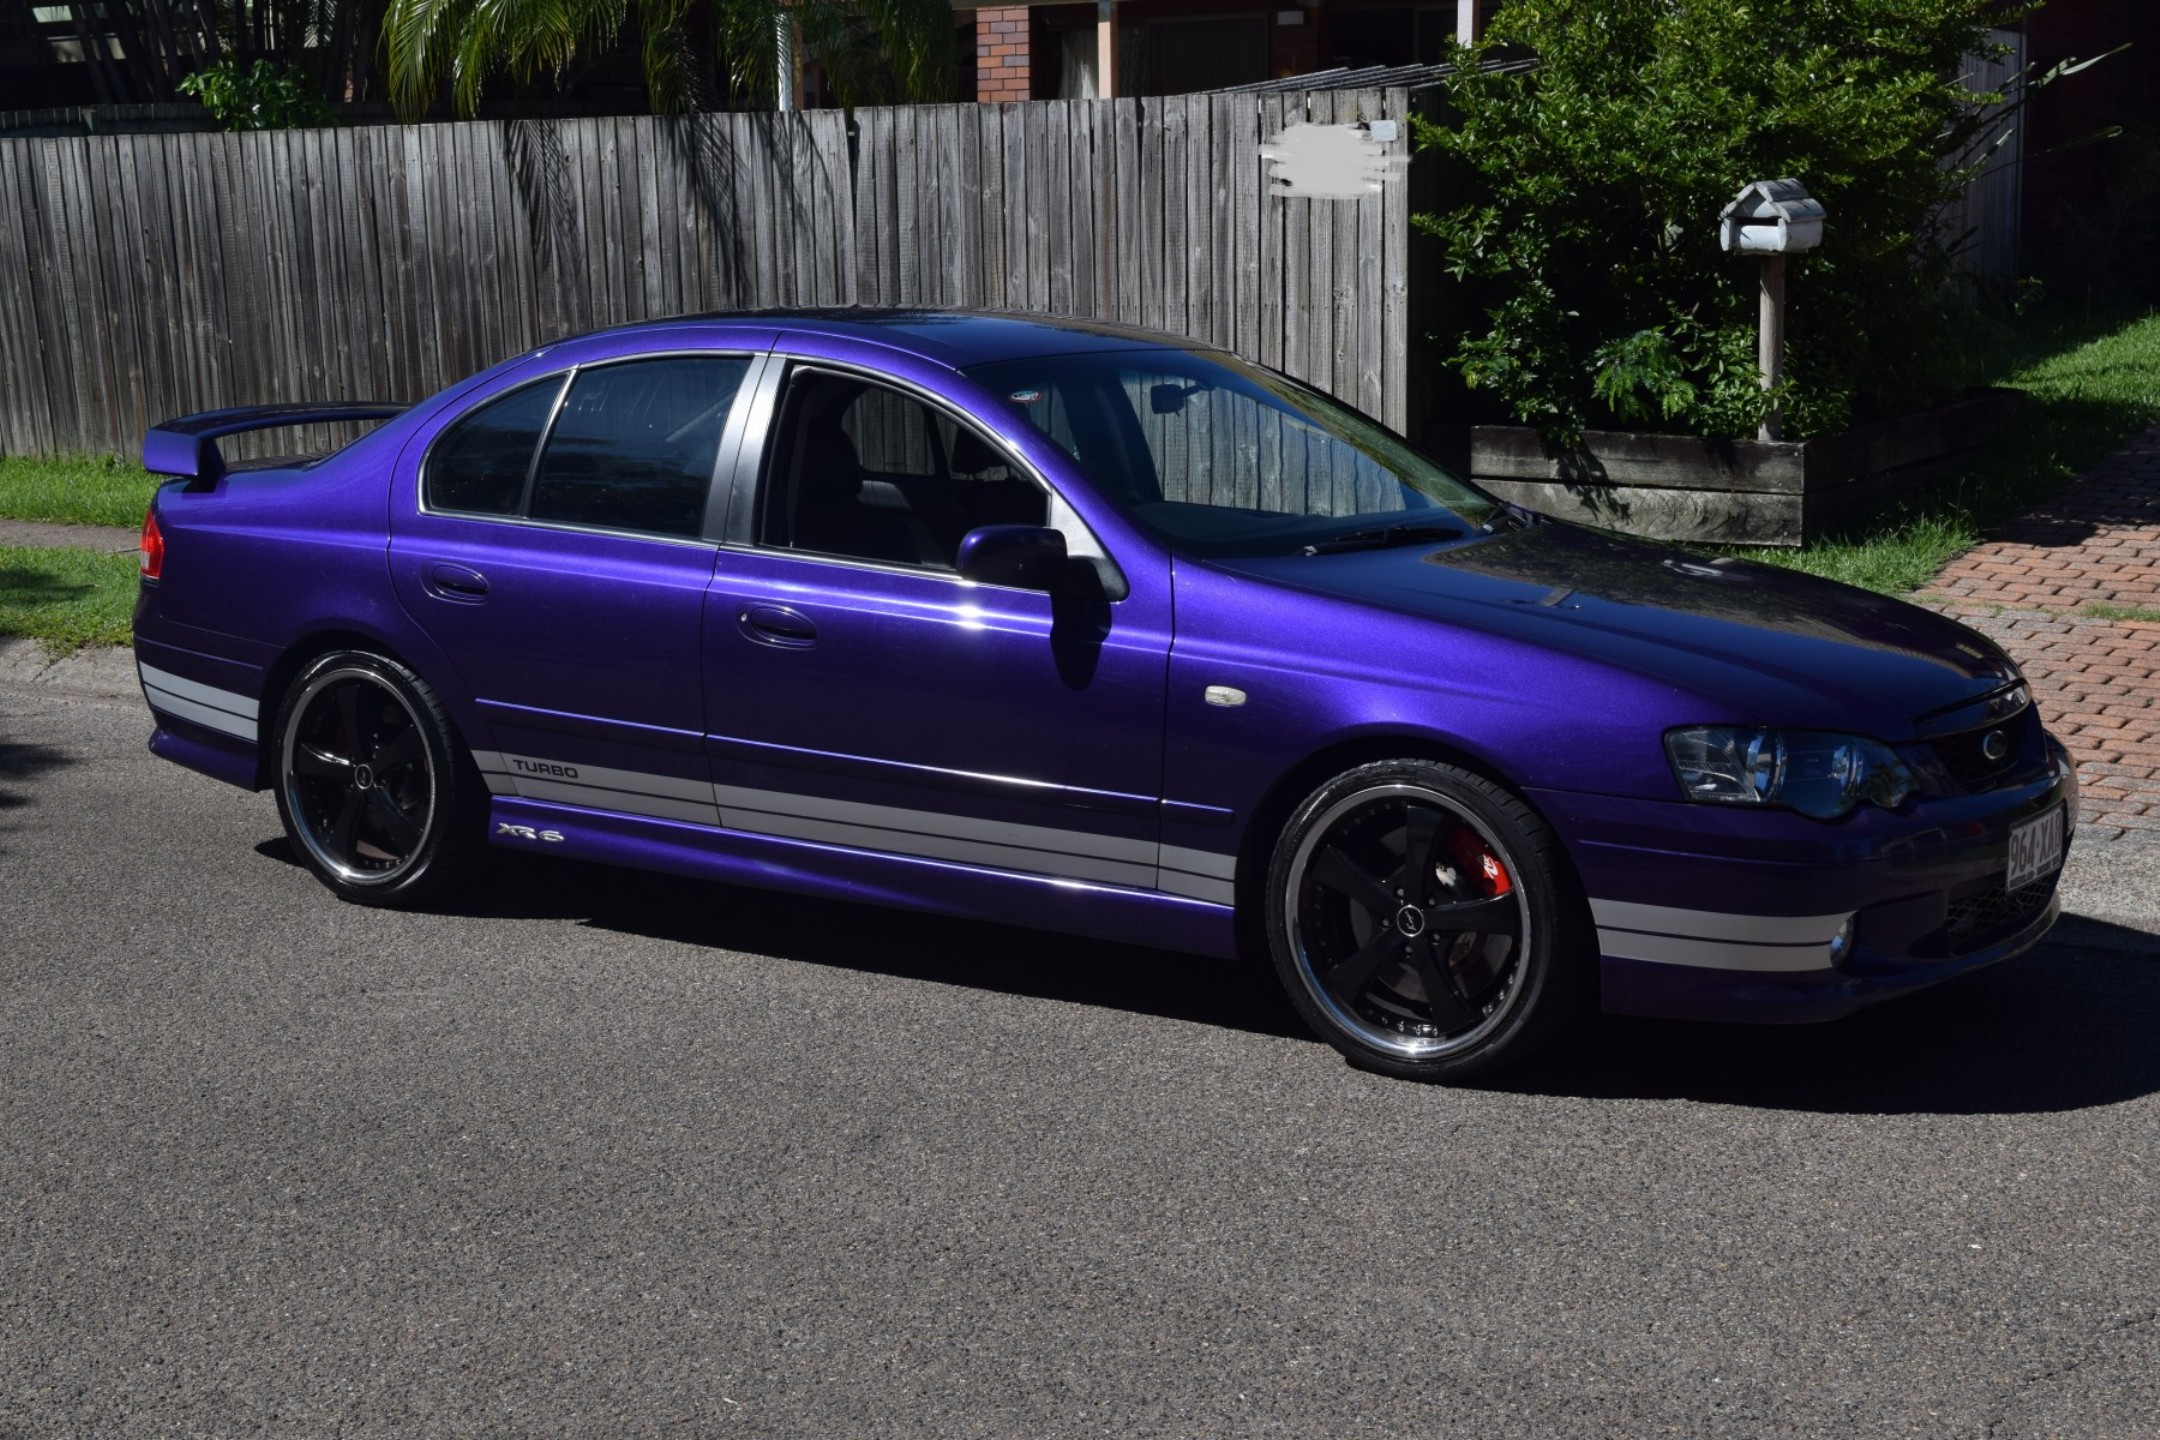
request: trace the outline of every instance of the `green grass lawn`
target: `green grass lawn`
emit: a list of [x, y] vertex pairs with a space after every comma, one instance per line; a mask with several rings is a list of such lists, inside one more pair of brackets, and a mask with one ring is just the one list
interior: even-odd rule
[[125, 645], [130, 641], [131, 620], [138, 589], [138, 556], [69, 549], [0, 547], [0, 635], [28, 636], [40, 640], [54, 653], [66, 653], [87, 645]]
[[0, 518], [61, 523], [139, 527], [159, 480], [132, 463], [115, 456], [44, 459], [0, 456]]
[[1922, 588], [1951, 560], [1992, 528], [2045, 497], [2160, 419], [2160, 316], [2149, 315], [2111, 324], [2045, 314], [2028, 318], [2003, 335], [1984, 368], [1988, 381], [2027, 391], [2031, 402], [1988, 440], [1962, 471], [1849, 537], [1829, 539], [1799, 551], [1733, 550], [1749, 558], [1794, 568], [1894, 595]]

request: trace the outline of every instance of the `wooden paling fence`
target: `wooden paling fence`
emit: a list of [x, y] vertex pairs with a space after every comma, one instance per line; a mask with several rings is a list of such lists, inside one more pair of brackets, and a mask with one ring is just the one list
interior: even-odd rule
[[1111, 319], [1186, 334], [1291, 373], [1400, 428], [1411, 425], [1410, 181], [1397, 176], [1363, 200], [1310, 200], [1273, 194], [1259, 147], [1288, 125], [1404, 118], [1405, 91], [1351, 92], [891, 108], [841, 112], [469, 123], [243, 134], [169, 134], [0, 140], [0, 454], [131, 451], [148, 425], [174, 414], [238, 404], [337, 399], [418, 399], [453, 380], [554, 338], [617, 322], [712, 310], [856, 305], [984, 308]]

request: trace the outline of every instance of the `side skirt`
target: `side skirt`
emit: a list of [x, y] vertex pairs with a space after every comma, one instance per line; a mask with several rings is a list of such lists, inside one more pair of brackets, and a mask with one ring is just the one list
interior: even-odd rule
[[177, 719], [161, 718], [147, 745], [152, 754], [245, 790], [258, 791], [268, 788], [262, 783], [257, 747], [251, 743]]
[[1237, 954], [1233, 907], [1186, 897], [1089, 882], [1022, 874], [953, 862], [892, 855], [836, 845], [586, 809], [500, 795], [490, 803], [490, 842], [509, 848], [850, 902], [894, 907], [1227, 958]]

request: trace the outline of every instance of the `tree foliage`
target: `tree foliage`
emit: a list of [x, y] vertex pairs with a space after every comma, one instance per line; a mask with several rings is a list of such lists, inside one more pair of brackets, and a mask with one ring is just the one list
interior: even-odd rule
[[[316, 102], [365, 101], [380, 98], [380, 69], [375, 57], [384, 0], [106, 0], [102, 5], [69, 5], [75, 39], [99, 104], [169, 103], [185, 93], [203, 97], [202, 87], [187, 84], [191, 76], [220, 72], [204, 84], [229, 95], [259, 84], [274, 89], [290, 80]], [[258, 80], [255, 61], [272, 60], [272, 69]]]
[[[1977, 94], [1963, 82], [1975, 56], [1997, 53], [1986, 32], [2024, 9], [1995, 0], [1511, 0], [1478, 47], [1456, 50], [1448, 119], [1420, 126], [1420, 141], [1449, 157], [1461, 182], [1454, 205], [1417, 223], [1441, 242], [1446, 273], [1463, 282], [1474, 322], [1450, 337], [1452, 366], [1507, 414], [1568, 443], [1590, 424], [1648, 425], [1716, 436], [1752, 435], [1766, 408], [1754, 361], [1758, 263], [1719, 250], [1716, 218], [1746, 182], [1799, 178], [1829, 211], [1823, 247], [1790, 264], [1788, 358], [1780, 400], [1789, 435], [1815, 434], [1938, 399], [1950, 376], [1956, 301], [1947, 283], [1958, 236], [1944, 232], [1937, 218], [1964, 186], [1995, 95]], [[1538, 65], [1505, 71], [1478, 64], [1530, 51]]]
[[418, 114], [448, 88], [459, 114], [475, 114], [485, 86], [500, 76], [525, 85], [559, 81], [575, 64], [631, 38], [637, 43], [650, 102], [656, 114], [705, 109], [722, 94], [739, 103], [769, 102], [775, 91], [783, 26], [806, 59], [821, 63], [845, 104], [880, 99], [948, 99], [953, 85], [954, 43], [949, 0], [390, 0], [386, 34], [393, 99], [404, 114]]
[[180, 80], [179, 91], [195, 98], [225, 129], [237, 131], [317, 127], [334, 123], [334, 118], [305, 77], [293, 67], [258, 58], [248, 67], [230, 57]]
[[[391, 100], [411, 119], [447, 96], [464, 116], [473, 114], [492, 83], [508, 81], [533, 98], [550, 98], [609, 70], [622, 49], [635, 55], [655, 112], [681, 112], [727, 103], [758, 106], [773, 101], [783, 20], [802, 58], [818, 65], [844, 103], [949, 99], [954, 84], [954, 37], [949, 0], [105, 0], [69, 7], [98, 103], [166, 103], [185, 95], [224, 100], [262, 86], [266, 95], [292, 80], [317, 101], [331, 104]], [[33, 25], [10, 33], [42, 45]]]

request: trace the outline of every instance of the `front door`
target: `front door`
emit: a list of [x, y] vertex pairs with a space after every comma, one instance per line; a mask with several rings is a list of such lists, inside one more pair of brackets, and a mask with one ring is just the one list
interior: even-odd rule
[[749, 358], [698, 354], [590, 365], [515, 389], [454, 421], [429, 447], [420, 478], [421, 505], [392, 523], [391, 564], [398, 599], [440, 645], [473, 695], [500, 750], [474, 752], [493, 791], [611, 811], [710, 824], [717, 821], [703, 752], [704, 700], [697, 659], [716, 546], [704, 538], [709, 497]]
[[774, 422], [752, 546], [722, 551], [706, 624], [706, 702], [721, 823], [729, 828], [956, 863], [1131, 887], [1155, 886], [1168, 616], [1135, 600], [1075, 599], [964, 581], [953, 567], [960, 537], [979, 524], [1055, 524], [1083, 556], [1093, 544], [1058, 498], [964, 422], [922, 397], [843, 370], [799, 367], [790, 377]]

